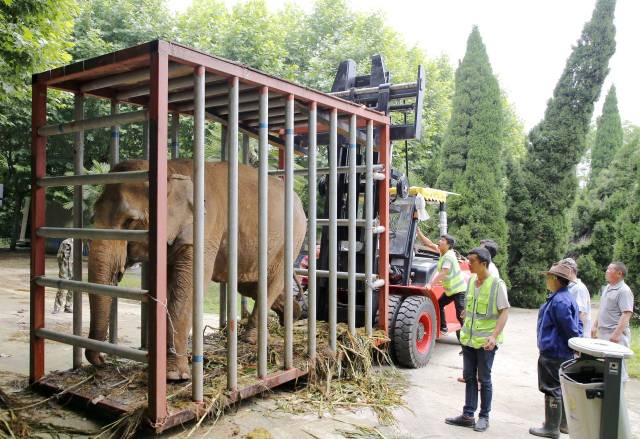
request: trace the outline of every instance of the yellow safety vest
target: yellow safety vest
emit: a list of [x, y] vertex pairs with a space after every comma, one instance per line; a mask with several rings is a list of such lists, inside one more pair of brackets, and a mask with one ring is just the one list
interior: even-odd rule
[[440, 272], [445, 261], [449, 261], [451, 266], [448, 273], [442, 282], [446, 295], [450, 296], [465, 290], [466, 285], [457, 259], [453, 250], [448, 250], [444, 255], [440, 256], [437, 266], [437, 271]]
[[[492, 335], [496, 327], [499, 314], [497, 306], [497, 297], [499, 285], [501, 280], [493, 276], [489, 275], [480, 287], [477, 297], [475, 295], [475, 283], [478, 276], [472, 275], [468, 284], [466, 296], [466, 315], [460, 336], [460, 340], [461, 344], [477, 349], [482, 347], [486, 342], [486, 338]], [[496, 344], [503, 342], [503, 334], [501, 333], [496, 340]]]

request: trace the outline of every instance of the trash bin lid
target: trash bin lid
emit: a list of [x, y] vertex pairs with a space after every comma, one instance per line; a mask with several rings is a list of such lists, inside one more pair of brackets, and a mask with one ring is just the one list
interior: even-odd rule
[[574, 350], [598, 358], [610, 357], [617, 358], [627, 358], [633, 356], [634, 352], [627, 347], [607, 340], [579, 337], [574, 337], [569, 340], [569, 346]]

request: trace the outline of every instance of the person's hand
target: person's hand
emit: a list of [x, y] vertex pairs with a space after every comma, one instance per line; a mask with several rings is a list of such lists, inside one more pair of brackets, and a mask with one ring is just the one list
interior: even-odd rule
[[611, 342], [615, 343], [619, 343], [621, 338], [621, 335], [617, 332], [615, 332], [611, 335], [610, 340]]
[[487, 338], [485, 343], [483, 346], [484, 350], [489, 351], [493, 350], [495, 348], [496, 344], [496, 340], [494, 336], [493, 335], [488, 337]]
[[432, 284], [431, 283], [427, 283], [426, 285], [426, 289], [429, 290], [433, 289], [432, 288]]
[[462, 320], [463, 318], [463, 321], [466, 317], [466, 309], [465, 309], [461, 311], [460, 316]]
[[591, 338], [597, 338], [597, 327], [592, 327], [591, 332]]

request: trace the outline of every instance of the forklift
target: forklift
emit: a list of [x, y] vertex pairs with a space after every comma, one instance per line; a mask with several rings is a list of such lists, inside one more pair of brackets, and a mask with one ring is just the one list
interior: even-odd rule
[[[443, 293], [443, 286], [435, 286], [429, 291], [426, 286], [436, 270], [439, 255], [414, 249], [418, 225], [416, 200], [420, 197], [429, 204], [439, 205], [440, 233], [446, 233], [446, 200], [451, 193], [429, 188], [409, 187], [407, 176], [392, 169], [389, 183], [391, 196], [389, 236], [390, 246], [389, 258], [390, 276], [388, 312], [388, 322], [391, 356], [396, 363], [405, 367], [416, 368], [425, 366], [431, 357], [436, 339], [441, 336], [438, 299]], [[386, 69], [381, 55], [374, 55], [371, 61], [371, 74], [356, 76], [356, 64], [352, 59], [340, 63], [330, 94], [374, 108], [390, 116], [392, 121], [402, 121], [390, 127], [390, 142], [419, 138], [421, 133], [421, 118], [424, 87], [424, 70], [420, 65], [415, 83], [392, 85], [390, 73]], [[356, 202], [361, 216], [364, 210], [365, 176], [356, 175], [356, 200], [348, 200], [348, 175], [338, 175], [337, 194], [339, 218], [347, 218], [349, 202]], [[324, 278], [317, 280], [317, 319], [327, 321], [329, 317], [329, 281]], [[337, 257], [338, 271], [348, 271], [348, 227], [338, 225], [338, 253]], [[337, 279], [337, 322], [347, 322], [348, 302], [347, 279]], [[365, 287], [360, 281], [356, 287], [356, 326], [364, 326], [365, 314]], [[328, 270], [329, 262], [328, 226], [323, 226], [317, 269]], [[364, 228], [357, 228], [357, 241], [356, 272], [364, 272]], [[338, 166], [348, 166], [348, 139], [338, 136]], [[448, 331], [453, 332], [461, 329], [452, 303], [445, 308]], [[327, 180], [321, 179], [318, 184], [320, 206], [324, 203], [324, 218], [329, 216]], [[374, 219], [379, 212], [378, 194], [374, 184], [373, 203]], [[372, 308], [377, 314], [379, 298], [378, 290], [373, 289]], [[357, 146], [357, 165], [364, 164], [364, 149]], [[379, 254], [375, 254], [373, 260], [373, 273], [377, 271]], [[468, 278], [468, 266], [463, 260], [460, 267]], [[373, 235], [373, 248], [378, 248], [377, 235]], [[374, 318], [376, 323], [380, 317], [376, 314]], [[374, 163], [378, 159], [374, 151]]]

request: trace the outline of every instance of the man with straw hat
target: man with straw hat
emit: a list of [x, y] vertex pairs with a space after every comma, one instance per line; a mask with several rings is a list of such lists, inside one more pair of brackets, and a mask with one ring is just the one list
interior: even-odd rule
[[546, 286], [550, 292], [545, 303], [540, 308], [537, 324], [537, 342], [539, 351], [538, 368], [538, 380], [539, 390], [545, 394], [545, 420], [541, 428], [529, 428], [529, 433], [536, 436], [551, 438], [559, 438], [563, 408], [559, 374], [560, 365], [564, 362], [573, 358], [573, 352], [568, 345], [568, 339], [582, 335], [582, 330], [577, 303], [569, 291], [568, 286], [573, 278], [572, 269], [566, 265], [558, 263], [552, 266], [548, 271], [542, 272], [546, 277]]

